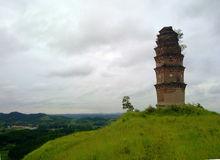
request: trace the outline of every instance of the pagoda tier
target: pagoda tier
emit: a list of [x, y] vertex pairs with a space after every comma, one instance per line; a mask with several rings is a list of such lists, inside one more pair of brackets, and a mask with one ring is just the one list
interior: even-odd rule
[[159, 31], [159, 35], [157, 35], [157, 42], [156, 40], [157, 47], [155, 48], [156, 56], [154, 57], [156, 64], [156, 68], [154, 69], [156, 73], [157, 84], [155, 86], [157, 93], [157, 103], [159, 106], [175, 104], [181, 104], [185, 103], [185, 89], [186, 85], [184, 82], [184, 72], [185, 68], [183, 65], [183, 60], [184, 56], [181, 52], [181, 48], [179, 45], [178, 34], [174, 31], [173, 31], [172, 27], [164, 27]]
[[161, 66], [165, 64], [170, 65], [174, 65], [178, 64], [179, 65], [183, 65], [183, 61], [184, 55], [180, 54], [172, 54], [174, 55], [170, 54], [164, 54], [156, 56], [154, 58], [156, 62], [157, 67]]
[[171, 83], [175, 82], [179, 83], [181, 83], [179, 82], [184, 83], [184, 73], [185, 67], [184, 67], [180, 65], [172, 65], [174, 66], [168, 65], [163, 65], [159, 67], [157, 67], [154, 69], [156, 73], [157, 84], [164, 83]]
[[168, 54], [169, 55], [170, 54], [174, 55], [172, 54], [181, 54], [181, 47], [180, 46], [175, 44], [175, 45], [160, 46], [154, 48], [155, 51], [157, 56], [159, 55], [163, 55]]

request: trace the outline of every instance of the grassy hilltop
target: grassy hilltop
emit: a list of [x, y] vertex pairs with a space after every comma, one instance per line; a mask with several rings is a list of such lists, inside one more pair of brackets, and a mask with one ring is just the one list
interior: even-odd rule
[[191, 105], [176, 107], [170, 107], [167, 109], [148, 110], [148, 112], [129, 112], [121, 116], [117, 121], [106, 127], [95, 131], [81, 132], [62, 137], [48, 142], [38, 149], [27, 155], [24, 159], [27, 160], [59, 160], [63, 159], [68, 160], [136, 160], [159, 159], [190, 159], [194, 160], [197, 159], [220, 158], [220, 115], [215, 113], [210, 112], [200, 107], [196, 107]]

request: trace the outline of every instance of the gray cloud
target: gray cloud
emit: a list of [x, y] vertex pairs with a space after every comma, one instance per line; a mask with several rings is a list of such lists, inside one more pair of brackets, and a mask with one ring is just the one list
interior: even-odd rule
[[22, 51], [26, 49], [25, 45], [20, 41], [18, 37], [16, 37], [13, 33], [9, 33], [11, 32], [5, 29], [1, 28], [0, 29], [0, 53], [1, 57], [0, 57], [1, 58], [4, 56], [6, 56], [10, 54], [14, 54], [20, 51]]
[[220, 1], [216, 0], [211, 1], [203, 0], [202, 0], [198, 3], [197, 1], [193, 1], [187, 0], [189, 1], [186, 1], [182, 4], [183, 6], [179, 13], [178, 13], [182, 20], [193, 21], [201, 21], [201, 25], [195, 26], [193, 27], [198, 27], [199, 29], [206, 28], [208, 29], [209, 27], [209, 31], [207, 31], [213, 35], [211, 36], [217, 36], [219, 37], [220, 26], [220, 22], [216, 19], [220, 19], [220, 11], [218, 8], [219, 4], [220, 6]]
[[121, 53], [120, 51], [121, 56], [115, 59], [110, 66], [110, 67], [114, 66], [125, 67], [131, 67], [137, 65], [145, 64], [147, 63], [151, 63], [153, 56], [152, 52], [153, 53], [152, 49], [153, 47], [152, 42], [147, 41], [139, 42], [141, 41], [136, 42], [132, 41], [133, 42], [128, 43], [127, 47], [123, 48], [125, 47], [121, 46], [122, 47], [117, 49], [121, 51]]
[[67, 30], [65, 31], [61, 30], [62, 34], [58, 35], [59, 37], [54, 38], [49, 44], [52, 48], [60, 50], [60, 52], [65, 52], [69, 54], [80, 54], [89, 52], [91, 49], [96, 50], [100, 50], [104, 47], [109, 46], [114, 48], [121, 44], [129, 43], [138, 41], [139, 42], [149, 40], [152, 36], [143, 25], [137, 25], [137, 19], [106, 19], [106, 15], [99, 15], [96, 17], [92, 17], [93, 13], [90, 15], [81, 21], [79, 21], [78, 27], [75, 31], [71, 31]]
[[79, 66], [81, 67], [70, 68], [69, 70], [69, 68], [65, 70], [62, 70], [54, 71], [48, 74], [50, 75], [47, 76], [52, 77], [58, 77], [62, 78], [75, 77], [82, 77], [90, 75], [94, 70], [95, 69], [89, 66]]
[[160, 0], [140, 0], [134, 1], [130, 0], [124, 1], [113, 0], [109, 1], [97, 0], [66, 0], [65, 2], [57, 0], [34, 0], [0, 1], [0, 58], [1, 62], [0, 75], [0, 112], [7, 112], [16, 110], [26, 112], [70, 113], [85, 112], [121, 112], [121, 98], [125, 95], [130, 95], [133, 103], [138, 108], [142, 109], [149, 104], [156, 104], [156, 93], [153, 85], [155, 81], [155, 74], [153, 69], [155, 65], [154, 59], [155, 53], [154, 51], [156, 36], [162, 27], [171, 25], [182, 30], [184, 34], [183, 42], [188, 46], [185, 52], [184, 63], [186, 67], [185, 78], [187, 84], [186, 95], [187, 102], [198, 102], [204, 104], [208, 109], [219, 111], [220, 102], [218, 99], [220, 86], [218, 82], [220, 78], [220, 73], [218, 60], [220, 48], [218, 43], [220, 35], [219, 28], [219, 0], [205, 1], [188, 0], [181, 2], [174, 0], [167, 2]]

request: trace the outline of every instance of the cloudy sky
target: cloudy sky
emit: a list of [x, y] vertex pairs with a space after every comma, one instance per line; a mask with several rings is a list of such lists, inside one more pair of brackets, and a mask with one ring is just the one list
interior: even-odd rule
[[176, 29], [181, 29], [184, 34], [183, 40], [186, 45], [184, 64], [186, 67], [185, 80], [188, 85], [186, 89], [186, 102], [200, 103], [209, 109], [220, 112], [220, 8], [220, 0], [186, 0], [182, 1], [176, 0], [167, 1], [159, 0], [64, 0], [0, 0], [0, 112], [6, 112], [17, 111], [29, 113], [35, 112], [56, 113], [86, 113], [121, 112], [121, 98], [126, 95], [130, 96], [135, 108], [142, 109], [148, 105], [156, 103], [156, 93], [154, 87], [155, 79], [154, 66], [155, 68], [154, 55], [155, 40], [159, 30], [164, 26], [172, 26]]

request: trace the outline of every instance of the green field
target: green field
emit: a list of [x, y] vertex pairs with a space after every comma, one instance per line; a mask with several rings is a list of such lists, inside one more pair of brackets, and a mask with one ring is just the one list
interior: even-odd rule
[[165, 159], [169, 160], [176, 159], [190, 159], [194, 160], [199, 159], [203, 159], [220, 158], [220, 115], [218, 114], [209, 112], [198, 107], [181, 107], [178, 109], [174, 108], [154, 111], [153, 113], [139, 112], [130, 112], [123, 115], [115, 122], [104, 128], [94, 131], [81, 132], [53, 140], [48, 142], [38, 149], [27, 155], [24, 159], [27, 160], [103, 160], [136, 160], [159, 159]]
[[6, 151], [0, 151], [0, 160], [9, 160], [8, 156], [8, 152]]

